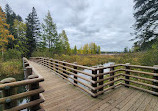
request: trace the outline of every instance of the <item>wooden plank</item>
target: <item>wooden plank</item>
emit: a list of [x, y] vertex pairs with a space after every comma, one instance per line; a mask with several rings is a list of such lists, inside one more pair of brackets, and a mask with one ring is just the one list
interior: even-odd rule
[[143, 101], [136, 111], [144, 111], [146, 107], [150, 102], [152, 98], [151, 99], [151, 95], [148, 95]]
[[157, 106], [157, 104], [156, 104], [158, 99], [156, 98], [158, 97], [153, 96], [151, 97], [152, 99], [148, 105], [146, 105], [146, 107], [144, 111], [153, 111], [155, 106]]
[[158, 98], [156, 101], [156, 104], [154, 108], [153, 107], [153, 111], [158, 111], [158, 104], [157, 106], [158, 102]]
[[133, 106], [129, 108], [128, 111], [134, 111], [138, 109], [138, 108], [147, 96], [146, 92], [145, 94], [142, 94], [135, 103], [136, 104], [132, 105]]
[[103, 109], [103, 111], [106, 110], [106, 111], [110, 111], [114, 108], [116, 108], [114, 107], [123, 101], [128, 97], [131, 95], [133, 95], [131, 94], [135, 91], [133, 90], [127, 90], [127, 92], [125, 93], [119, 98], [115, 101], [112, 102], [111, 105], [110, 105], [107, 107]]
[[[88, 108], [87, 106], [85, 110], [89, 111], [94, 110], [98, 110], [103, 107], [105, 107], [109, 105], [108, 101], [113, 100], [115, 100], [115, 98], [122, 95], [123, 93], [121, 92], [125, 92], [128, 90], [126, 88], [122, 87], [117, 89], [116, 89], [109, 93], [108, 93], [106, 98], [101, 97], [103, 96], [99, 97], [102, 98], [102, 101], [97, 102], [99, 103], [94, 103], [88, 106]], [[104, 105], [104, 106], [101, 105], [105, 104]]]
[[[119, 110], [123, 108], [131, 99], [132, 98], [136, 96], [137, 94], [138, 96], [139, 91], [135, 91], [123, 101], [121, 102], [117, 105], [116, 104], [116, 108], [120, 109]], [[133, 88], [133, 90], [134, 90], [134, 89]]]
[[127, 111], [136, 101], [143, 93], [141, 92], [137, 92], [139, 93], [132, 95], [134, 96], [130, 99], [131, 100], [126, 103], [128, 104], [124, 104], [126, 105], [121, 109], [119, 110], [122, 111]]

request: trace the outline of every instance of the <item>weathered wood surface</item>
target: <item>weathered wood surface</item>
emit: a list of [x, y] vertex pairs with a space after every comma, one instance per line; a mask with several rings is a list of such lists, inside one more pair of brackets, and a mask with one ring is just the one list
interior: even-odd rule
[[44, 82], [39, 84], [46, 90], [43, 94], [44, 98], [45, 98], [45, 102], [42, 104], [44, 109], [47, 111], [158, 111], [158, 97], [152, 95], [135, 89], [130, 88], [126, 88], [123, 86], [113, 89], [110, 91], [106, 92], [102, 95], [97, 98], [93, 98], [83, 91], [64, 80], [60, 77], [51, 71], [47, 68], [34, 62], [29, 61], [31, 64], [37, 72], [43, 76], [45, 80]]

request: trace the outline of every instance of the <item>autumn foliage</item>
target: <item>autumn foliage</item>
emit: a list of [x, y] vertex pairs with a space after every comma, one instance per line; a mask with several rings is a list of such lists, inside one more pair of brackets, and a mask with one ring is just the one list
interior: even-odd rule
[[11, 39], [15, 40], [14, 39], [13, 35], [11, 35], [9, 31], [9, 29], [8, 31], [9, 26], [6, 22], [5, 13], [3, 12], [1, 6], [0, 9], [0, 48], [2, 52], [2, 55], [5, 49], [6, 44], [8, 44], [8, 40]]

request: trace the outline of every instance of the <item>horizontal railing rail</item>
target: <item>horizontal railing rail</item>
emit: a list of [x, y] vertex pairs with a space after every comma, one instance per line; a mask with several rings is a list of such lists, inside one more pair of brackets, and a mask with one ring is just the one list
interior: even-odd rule
[[[0, 98], [0, 105], [2, 106], [2, 110], [7, 111], [17, 111], [25, 109], [29, 109], [31, 111], [40, 110], [44, 110], [40, 104], [44, 102], [44, 98], [43, 98], [42, 94], [44, 91], [44, 89], [38, 84], [43, 81], [44, 81], [44, 78], [41, 76], [35, 73], [32, 67], [30, 67], [30, 65], [27, 59], [25, 58], [23, 58], [23, 66], [24, 70], [25, 80], [18, 81], [17, 82], [15, 78], [6, 78], [2, 80], [1, 81], [0, 87], [0, 91], [2, 91], [2, 98]], [[24, 92], [18, 93], [17, 90], [18, 87], [22, 87], [21, 86], [27, 87], [27, 90]], [[18, 101], [23, 98], [27, 98], [27, 103], [25, 103], [20, 105], [19, 106]]]
[[[65, 61], [61, 61], [50, 58], [38, 57], [33, 57], [29, 59], [40, 64], [50, 69], [60, 76], [74, 85], [80, 88], [88, 93], [93, 97], [96, 97], [111, 89], [113, 89], [118, 86], [123, 85], [128, 88], [130, 87], [138, 89], [155, 95], [158, 95], [158, 69], [155, 65], [154, 67], [148, 66], [131, 65], [127, 63], [128, 64], [117, 64], [115, 65], [113, 64], [109, 66], [103, 67], [105, 66], [94, 67], [90, 67], [79, 65], [75, 63], [69, 63]], [[109, 69], [109, 71], [105, 72], [104, 69]], [[83, 70], [88, 70], [88, 72], [87, 72]]]

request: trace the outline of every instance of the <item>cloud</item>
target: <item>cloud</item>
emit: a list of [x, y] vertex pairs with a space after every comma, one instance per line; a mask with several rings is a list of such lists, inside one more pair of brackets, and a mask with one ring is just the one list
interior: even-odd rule
[[61, 32], [63, 29], [67, 31], [66, 32], [72, 48], [73, 48], [75, 44], [79, 48], [86, 43], [95, 42], [96, 44], [101, 46], [101, 50], [108, 51], [123, 51], [124, 47], [131, 47], [133, 44], [133, 42], [129, 41], [132, 37], [133, 38], [130, 34], [133, 30], [134, 29], [130, 28], [134, 23], [133, 12], [133, 6], [134, 4], [132, 0], [93, 0], [59, 0], [16, 0], [16, 2], [13, 0], [0, 0], [0, 5], [4, 9], [6, 3], [8, 3], [16, 13], [20, 15], [24, 18], [26, 18], [28, 14], [29, 13], [30, 13], [33, 6], [36, 8], [40, 21], [43, 22], [43, 20], [49, 9], [55, 23], [57, 24], [58, 32]]

